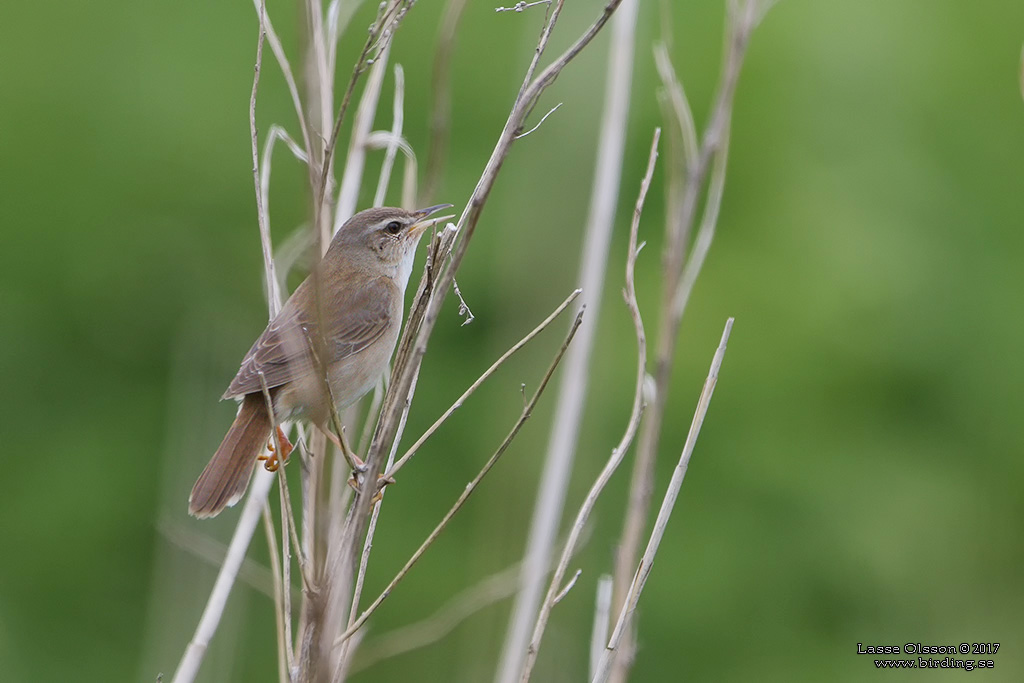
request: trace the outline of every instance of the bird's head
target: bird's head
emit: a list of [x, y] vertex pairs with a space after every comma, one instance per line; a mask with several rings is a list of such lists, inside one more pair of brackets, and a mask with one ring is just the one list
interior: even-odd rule
[[440, 204], [423, 209], [411, 211], [392, 207], [380, 207], [364, 210], [354, 215], [342, 225], [331, 244], [331, 251], [338, 250], [354, 261], [381, 266], [404, 287], [411, 273], [416, 247], [421, 237], [430, 227], [451, 216], [429, 218], [442, 209], [453, 207], [451, 204]]

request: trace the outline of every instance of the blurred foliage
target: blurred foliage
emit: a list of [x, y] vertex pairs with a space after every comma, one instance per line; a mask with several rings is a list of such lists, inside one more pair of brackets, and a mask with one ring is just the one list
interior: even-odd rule
[[[655, 495], [660, 497], [683, 441], [704, 374], [727, 315], [738, 318], [718, 389], [641, 608], [636, 681], [865, 680], [873, 668], [855, 644], [1003, 642], [987, 680], [1022, 680], [1024, 442], [1019, 423], [1023, 382], [1024, 114], [1018, 80], [1024, 4], [1007, 0], [916, 3], [783, 1], [755, 34], [738, 88], [729, 175], [719, 233], [685, 319]], [[0, 174], [3, 266], [0, 270], [0, 409], [7, 485], [0, 501], [0, 677], [5, 681], [152, 681], [173, 671], [214, 579], [213, 566], [170, 543], [161, 528], [228, 539], [237, 511], [203, 524], [185, 517], [187, 490], [234, 414], [218, 397], [265, 318], [251, 176], [247, 111], [257, 28], [250, 3], [147, 3], [108, 0], [47, 6], [9, 2], [0, 7]], [[608, 38], [604, 34], [560, 78], [537, 109], [566, 104], [512, 151], [484, 214], [459, 280], [477, 320], [462, 328], [450, 301], [429, 350], [407, 434], [418, 434], [497, 355], [540, 320], [572, 287], [588, 200]], [[546, 437], [552, 393], [481, 491], [375, 617], [370, 636], [427, 615], [462, 588], [514, 562], [522, 551]], [[367, 592], [378, 591], [426, 534], [511, 424], [520, 404], [520, 382], [535, 386], [561, 334], [552, 330], [507, 367], [446, 426], [402, 476], [381, 518]], [[656, 3], [643, 3], [619, 217], [570, 506], [574, 510], [627, 421], [634, 350], [629, 319], [619, 299], [627, 222], [658, 113], [651, 45], [663, 27]], [[496, 139], [535, 41], [543, 11], [494, 14], [492, 2], [469, 6], [455, 51], [452, 147], [439, 201], [464, 202]], [[576, 587], [555, 610], [536, 680], [582, 680], [597, 576], [611, 567], [629, 473], [628, 460], [596, 512], [592, 539], [574, 564], [585, 570]], [[508, 615], [505, 602], [474, 616], [435, 646], [380, 664], [355, 680], [489, 681]], [[201, 673], [205, 681], [276, 681], [272, 602], [240, 585]], [[712, 98], [721, 46], [722, 2], [672, 3], [673, 56], [701, 122]], [[406, 133], [425, 154], [432, 54], [442, 3], [420, 2], [400, 30], [392, 58], [406, 69]], [[643, 221], [638, 288], [649, 332], [655, 330], [663, 212], [660, 168]], [[285, 152], [275, 158], [270, 213], [278, 243], [307, 219], [305, 172]], [[275, 121], [298, 133], [283, 81], [267, 53], [258, 114], [262, 133]], [[567, 2], [550, 54], [572, 41], [601, 4]], [[295, 64], [300, 64], [299, 12], [286, 2], [269, 8]], [[351, 64], [374, 7], [357, 12], [338, 61]], [[389, 76], [377, 126], [390, 127]], [[265, 564], [266, 546], [259, 534], [249, 556]]]

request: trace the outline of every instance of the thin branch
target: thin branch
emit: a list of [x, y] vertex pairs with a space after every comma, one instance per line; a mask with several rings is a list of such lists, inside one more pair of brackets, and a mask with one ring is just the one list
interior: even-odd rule
[[624, 297], [633, 322], [637, 345], [636, 376], [632, 408], [625, 432], [617, 445], [613, 450], [600, 474], [592, 486], [579, 510], [539, 611], [524, 661], [520, 680], [524, 683], [530, 679], [551, 610], [558, 601], [557, 593], [578, 540], [601, 493], [624, 458], [636, 435], [645, 406], [643, 392], [646, 375], [646, 338], [634, 284], [636, 259], [640, 249], [637, 244], [639, 224], [648, 190], [650, 186], [656, 161], [660, 132], [659, 127], [654, 133], [645, 173], [633, 213], [630, 231], [626, 265]]
[[264, 211], [267, 215], [268, 233], [269, 231], [269, 189], [272, 161], [272, 155], [275, 144], [279, 140], [284, 142], [292, 153], [294, 157], [304, 164], [308, 164], [308, 156], [298, 144], [287, 132], [284, 128], [276, 124], [272, 124], [263, 148], [261, 160], [260, 186], [263, 200]]
[[475, 317], [465, 300], [463, 295], [459, 287], [457, 280], [453, 276], [452, 283], [453, 289], [459, 302], [458, 315], [466, 317], [460, 326], [464, 326], [470, 324], [475, 318]]
[[554, 597], [553, 604], [557, 604], [563, 600], [569, 592], [575, 585], [578, 579], [582, 573], [582, 569], [577, 569], [573, 576], [561, 591]]
[[[418, 373], [421, 360], [441, 306], [467, 248], [483, 207], [530, 103], [546, 89], [562, 70], [598, 33], [622, 0], [610, 0], [599, 17], [579, 39], [534, 80], [533, 74], [561, 8], [560, 0], [549, 15], [525, 78], [510, 115], [488, 162], [459, 220], [436, 250], [435, 263], [442, 263], [449, 253], [453, 257], [437, 274], [430, 272], [428, 282], [423, 279], [396, 355], [392, 386], [382, 411], [381, 428], [375, 436], [367, 456], [368, 471], [373, 475], [380, 471], [385, 444], [393, 441], [400, 407], [395, 397], [406, 396], [413, 377]], [[370, 498], [376, 493], [374, 487], [363, 487], [357, 499], [357, 532], [368, 514]], [[460, 236], [458, 247], [453, 250], [455, 239]], [[349, 547], [348, 554], [355, 548]]]
[[[270, 159], [274, 141], [279, 138], [285, 140], [296, 156], [308, 163], [308, 158], [282, 128], [273, 125], [264, 150], [264, 172], [260, 172], [255, 114], [258, 85], [262, 61], [262, 50], [268, 24], [266, 13], [265, 0], [261, 0], [259, 7], [261, 31], [257, 49], [257, 59], [250, 101], [249, 119], [252, 147], [253, 169], [258, 217], [264, 260], [264, 264], [270, 319], [274, 318], [280, 309], [281, 294], [275, 271], [269, 227], [269, 215], [266, 198], [269, 193]], [[272, 402], [265, 380], [260, 372], [260, 379], [267, 408], [272, 421], [273, 435], [277, 448], [277, 454], [282, 454]], [[284, 596], [286, 640], [289, 644], [289, 655], [291, 642], [290, 633], [291, 620], [290, 607], [290, 591]], [[304, 582], [308, 586], [304, 560], [300, 552], [298, 556]], [[290, 585], [288, 578], [289, 568], [285, 566], [285, 585]], [[285, 509], [282, 507], [282, 524], [289, 524], [289, 520], [285, 519]], [[287, 495], [282, 472], [282, 496]], [[283, 551], [287, 556], [287, 537], [285, 537]], [[290, 518], [290, 525], [294, 533], [294, 517]], [[297, 535], [294, 539], [297, 552], [299, 548]], [[282, 69], [287, 71], [287, 63], [283, 62]], [[291, 515], [291, 509], [288, 505], [287, 514]], [[289, 670], [291, 665], [289, 657]]]
[[277, 273], [279, 291], [287, 291], [287, 282], [292, 270], [298, 266], [300, 262], [306, 263], [311, 252], [314, 241], [314, 235], [307, 224], [300, 224], [297, 228], [293, 229], [277, 249], [275, 261]]
[[522, 138], [537, 130], [552, 113], [562, 106], [563, 103], [559, 103], [548, 111], [534, 127], [527, 131], [517, 135], [515, 137], [517, 140]]
[[[269, 189], [272, 165], [272, 156], [275, 144], [279, 140], [285, 142], [292, 154], [301, 162], [308, 165], [308, 156], [284, 128], [276, 124], [272, 124], [263, 148], [260, 167], [260, 189], [264, 218], [261, 227], [261, 245], [263, 249], [265, 272], [272, 274], [276, 286], [273, 292], [267, 291], [268, 300], [280, 301], [281, 293], [287, 278], [287, 271], [294, 262], [281, 258], [280, 251], [277, 261], [281, 263], [283, 273], [275, 272], [275, 260], [270, 258], [271, 251], [269, 205]], [[301, 239], [309, 236], [305, 230], [298, 231]], [[271, 316], [275, 315], [272, 309]]]
[[410, 208], [416, 203], [417, 189], [417, 159], [414, 151], [406, 139], [402, 137], [395, 138], [390, 131], [378, 131], [370, 132], [366, 139], [366, 146], [370, 149], [379, 149], [386, 148], [394, 143], [405, 158], [400, 206]]
[[635, 610], [641, 593], [650, 574], [656, 554], [685, 476], [689, 461], [711, 400], [734, 320], [730, 317], [725, 325], [720, 343], [715, 353], [678, 463], [674, 471], [639, 566], [634, 576], [611, 637], [603, 653], [596, 672], [592, 678], [592, 683], [604, 683], [610, 674], [613, 657], [631, 616]]
[[[288, 491], [283, 466], [279, 465], [277, 469], [280, 497], [280, 506], [282, 526], [281, 533], [281, 562], [280, 566], [282, 582], [285, 586], [291, 586], [291, 557], [289, 551], [289, 530], [294, 528], [294, 522], [290, 502], [287, 497]], [[294, 671], [294, 657], [292, 633], [292, 608], [290, 591], [286, 591], [283, 597], [282, 611], [287, 660], [287, 668], [289, 672]], [[309, 584], [305, 579], [305, 573], [302, 569], [302, 556], [297, 537], [295, 543], [296, 553], [300, 559], [300, 571], [304, 580], [304, 585], [309, 591]], [[275, 424], [273, 432], [278, 455], [282, 454], [280, 440]], [[265, 512], [264, 518], [265, 524], [269, 519], [269, 513]], [[265, 396], [269, 399], [269, 393], [265, 392]]]
[[532, 7], [544, 4], [550, 5], [551, 0], [538, 0], [534, 2], [526, 2], [525, 0], [521, 0], [514, 5], [514, 6], [506, 8], [507, 7], [501, 7], [495, 8], [495, 13], [508, 12], [521, 12]]
[[346, 27], [361, 3], [357, 1], [350, 1], [342, 3], [338, 0], [331, 0], [327, 13], [327, 41], [328, 55], [327, 72], [334, 75], [336, 68], [336, 57], [339, 37]]
[[622, 0], [610, 0], [599, 17], [579, 39], [534, 79], [533, 75], [550, 38], [551, 33], [560, 14], [564, 0], [556, 0], [555, 5], [550, 11], [523, 82], [505, 126], [482, 174], [457, 224], [461, 238], [457, 244], [448, 266], [440, 275], [436, 290], [439, 294], [431, 298], [425, 317], [425, 329], [420, 333], [422, 341], [418, 345], [416, 354], [421, 356], [425, 350], [426, 338], [432, 329], [444, 299], [464, 256], [479, 219], [480, 215], [506, 156], [533, 104], [562, 71], [596, 35], [603, 27]]
[[583, 314], [581, 310], [564, 341], [528, 404], [523, 410], [519, 418], [505, 439], [476, 476], [467, 485], [454, 504], [427, 538], [413, 554], [384, 590], [346, 631], [336, 639], [335, 645], [342, 643], [357, 631], [388, 596], [435, 540], [476, 489], [481, 481], [499, 460], [530, 416], [540, 397], [559, 364], [581, 323]]
[[374, 389], [369, 407], [368, 407], [363, 426], [360, 432], [360, 440], [357, 448], [359, 453], [364, 453], [369, 444], [376, 417], [383, 399], [384, 393], [386, 390], [384, 376], [377, 383]]
[[715, 234], [725, 184], [729, 139], [727, 131], [715, 156], [712, 173], [701, 223], [696, 236], [692, 253], [685, 267], [672, 303], [672, 320], [681, 320], [698, 276], [701, 271]]
[[[280, 497], [281, 535], [281, 573], [283, 585], [292, 586], [291, 571], [291, 556], [289, 550], [289, 531], [293, 529], [294, 520], [290, 502], [287, 497], [288, 491], [287, 483], [284, 473], [283, 463], [278, 469], [278, 485]], [[292, 630], [293, 621], [291, 595], [289, 590], [283, 597], [284, 632], [285, 636], [287, 660], [287, 667], [290, 674], [294, 670], [294, 658]], [[300, 559], [300, 573], [303, 578], [303, 584], [309, 591], [309, 585], [305, 578], [305, 573], [301, 569], [302, 556], [296, 539], [296, 554]], [[277, 440], [275, 428], [275, 440]]]
[[[324, 434], [317, 430], [307, 441], [300, 427], [300, 436], [302, 445], [299, 476], [300, 482], [301, 550], [296, 552], [304, 558], [310, 570], [303, 573], [305, 580], [297, 627], [302, 645], [296, 645], [300, 659], [292, 671], [293, 678], [306, 671], [307, 658], [306, 637], [311, 625], [310, 620], [317, 614], [318, 586], [309, 584], [308, 579], [322, 581], [322, 558], [324, 517], [320, 511], [324, 496], [325, 466], [330, 452]], [[308, 167], [309, 187], [313, 193], [321, 176], [329, 180], [328, 195], [333, 191], [335, 180], [332, 169], [324, 169], [323, 136], [331, 124], [334, 108], [334, 42], [329, 48], [326, 44], [328, 28], [324, 26], [324, 14], [321, 0], [307, 0], [298, 4], [304, 20], [304, 76], [307, 98], [305, 116], [316, 138], [310, 149], [311, 162]], [[319, 211], [323, 197], [313, 194], [314, 208], [309, 233], [311, 243], [326, 248], [327, 220]], [[319, 269], [322, 252], [314, 247], [312, 267], [316, 303], [320, 309]], [[291, 514], [291, 501], [283, 499]], [[289, 527], [295, 530], [294, 517]], [[337, 27], [337, 13], [333, 25]]]
[[311, 65], [313, 73], [310, 91], [309, 115], [312, 120], [316, 113], [315, 108], [319, 109], [319, 123], [318, 130], [321, 134], [330, 124], [333, 112], [334, 80], [334, 70], [328, 68], [329, 57], [326, 42], [327, 37], [324, 22], [324, 16], [322, 0], [305, 0], [307, 24], [308, 52], [312, 55], [311, 59], [307, 58]]
[[456, 410], [507, 360], [552, 323], [569, 305], [581, 293], [581, 289], [576, 289], [544, 320], [523, 338], [509, 349], [500, 357], [452, 404], [394, 464], [388, 468], [383, 476], [385, 480], [394, 477], [397, 473], [419, 449]]

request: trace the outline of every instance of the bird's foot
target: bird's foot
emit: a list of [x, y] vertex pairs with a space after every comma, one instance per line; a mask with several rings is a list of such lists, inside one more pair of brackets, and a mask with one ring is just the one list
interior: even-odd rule
[[[394, 484], [396, 480], [392, 477], [380, 474], [377, 481], [377, 489], [371, 501], [371, 506], [382, 500], [384, 488], [388, 485]], [[360, 490], [361, 482], [362, 478], [361, 474], [354, 472], [352, 477], [348, 481], [348, 485], [357, 492]]]
[[[294, 446], [289, 440], [279, 425], [276, 429], [277, 439], [275, 440], [272, 436], [268, 443], [267, 448], [270, 454], [258, 456], [258, 460], [264, 462], [264, 466], [267, 471], [276, 472], [281, 463], [287, 463], [291, 452], [294, 450]], [[281, 452], [278, 454], [275, 441], [280, 443]]]

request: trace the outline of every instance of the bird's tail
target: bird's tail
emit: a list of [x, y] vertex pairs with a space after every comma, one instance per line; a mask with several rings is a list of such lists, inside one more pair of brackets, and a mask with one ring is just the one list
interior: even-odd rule
[[242, 496], [247, 488], [253, 467], [260, 452], [269, 440], [272, 424], [262, 395], [255, 393], [245, 396], [234, 422], [217, 450], [195, 484], [189, 498], [189, 513], [198, 518], [214, 517], [226, 507], [234, 505]]

